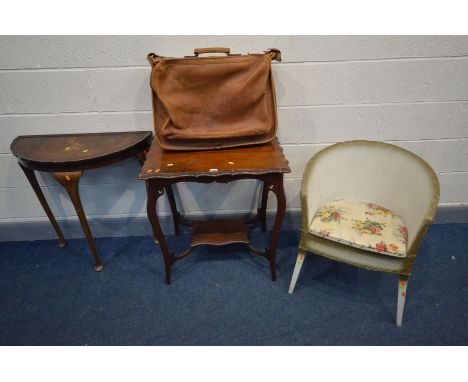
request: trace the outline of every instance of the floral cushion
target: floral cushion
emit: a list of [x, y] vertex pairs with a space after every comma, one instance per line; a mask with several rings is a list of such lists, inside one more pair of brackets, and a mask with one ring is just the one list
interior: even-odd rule
[[315, 214], [310, 227], [310, 233], [335, 241], [366, 250], [386, 255], [400, 257], [406, 257], [407, 232], [407, 228], [402, 219], [391, 211], [381, 206], [375, 204], [353, 200], [336, 200], [327, 203], [320, 208]]

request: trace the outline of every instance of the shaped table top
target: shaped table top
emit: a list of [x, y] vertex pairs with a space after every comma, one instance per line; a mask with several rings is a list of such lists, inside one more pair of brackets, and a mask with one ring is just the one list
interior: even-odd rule
[[117, 132], [74, 134], [36, 135], [19, 136], [13, 140], [10, 148], [13, 154], [19, 159], [20, 163], [32, 169], [46, 171], [73, 171], [104, 166], [127, 158], [145, 150], [151, 145], [152, 137], [152, 131], [132, 131], [130, 132]]
[[189, 151], [171, 151], [163, 150], [155, 140], [146, 156], [147, 158], [141, 171], [139, 178], [144, 179], [158, 178], [165, 179], [185, 177], [211, 177], [227, 175], [259, 175], [273, 173], [287, 173], [291, 170], [276, 137], [270, 142], [265, 144], [213, 150]]

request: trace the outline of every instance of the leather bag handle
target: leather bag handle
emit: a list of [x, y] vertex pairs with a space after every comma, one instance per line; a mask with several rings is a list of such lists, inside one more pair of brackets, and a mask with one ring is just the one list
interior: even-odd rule
[[194, 53], [195, 57], [197, 57], [201, 54], [210, 53], [224, 53], [227, 55], [231, 54], [230, 53], [230, 48], [216, 47], [211, 47], [207, 48], [196, 48], [194, 49]]

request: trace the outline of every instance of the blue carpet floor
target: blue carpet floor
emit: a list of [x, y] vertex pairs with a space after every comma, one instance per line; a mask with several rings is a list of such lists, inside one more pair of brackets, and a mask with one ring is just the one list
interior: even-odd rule
[[[56, 241], [16, 242], [0, 242], [0, 345], [468, 345], [468, 224], [432, 225], [421, 247], [408, 288], [408, 293], [402, 329], [395, 325], [397, 286], [397, 276], [359, 269], [310, 254], [306, 259], [294, 295], [289, 295], [287, 291], [297, 252], [298, 232], [283, 230], [277, 256], [278, 281], [271, 282], [267, 261], [244, 251], [244, 246], [198, 248], [193, 255], [177, 263], [173, 270], [173, 285], [164, 284], [162, 255], [150, 237], [106, 238], [95, 240], [105, 266], [103, 273], [95, 273], [90, 253], [85, 240], [69, 240], [66, 249], [58, 249]], [[186, 246], [188, 240], [169, 236], [170, 246], [180, 251]], [[257, 245], [266, 242], [268, 235], [255, 230], [251, 234]]]

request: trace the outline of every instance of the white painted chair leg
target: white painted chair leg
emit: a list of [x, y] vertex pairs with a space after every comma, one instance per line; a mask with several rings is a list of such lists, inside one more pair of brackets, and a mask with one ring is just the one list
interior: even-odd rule
[[406, 276], [400, 276], [399, 280], [398, 295], [397, 311], [396, 322], [397, 326], [401, 327], [402, 325], [402, 321], [403, 315], [407, 289], [408, 277]]
[[292, 294], [294, 289], [300, 272], [305, 256], [305, 252], [300, 250], [296, 261], [290, 285], [288, 292], [290, 294]]

